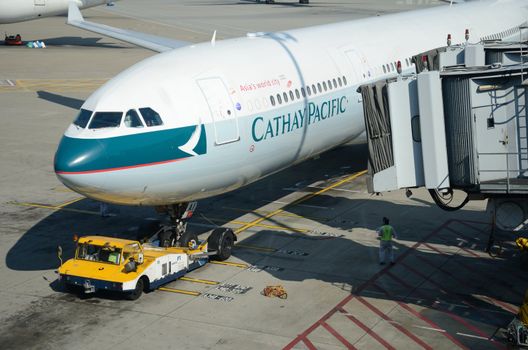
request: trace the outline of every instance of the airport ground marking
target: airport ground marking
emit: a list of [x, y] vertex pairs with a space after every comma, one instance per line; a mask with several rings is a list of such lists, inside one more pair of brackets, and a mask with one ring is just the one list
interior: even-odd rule
[[238, 248], [249, 249], [258, 251], [269, 252], [277, 252], [277, 249], [273, 248], [259, 246], [244, 244], [236, 244], [235, 247]]
[[218, 285], [221, 283], [217, 281], [215, 281], [202, 279], [198, 279], [184, 276], [185, 277], [180, 277], [179, 280], [186, 281], [190, 282], [203, 284], [210, 285]]
[[200, 296], [202, 293], [195, 291], [193, 291], [178, 289], [167, 287], [159, 287], [158, 290], [168, 292], [193, 296]]
[[314, 193], [310, 193], [294, 201], [283, 206], [283, 207], [271, 212], [270, 213], [247, 224], [234, 231], [236, 235], [244, 231], [253, 227], [262, 222], [267, 220], [276, 215], [284, 212], [287, 208], [292, 207], [320, 195], [333, 189], [341, 185], [351, 181], [365, 174], [367, 170], [362, 171], [349, 176], [344, 179], [337, 182], [318, 191]]
[[[270, 229], [288, 231], [299, 233], [307, 233], [311, 231], [312, 230], [307, 229], [297, 228], [293, 228], [285, 226], [279, 225], [272, 225], [260, 223], [253, 226], [257, 227], [268, 228]], [[228, 222], [231, 224], [237, 225], [241, 225], [244, 226], [249, 224], [249, 222], [237, 220], [233, 220]], [[216, 218], [208, 218], [210, 221], [215, 222], [222, 222], [226, 220], [224, 220]]]
[[80, 197], [73, 199], [62, 203], [58, 205], [56, 205], [56, 207], [61, 209], [69, 205], [73, 204], [82, 200], [86, 198], [87, 197]]
[[[95, 215], [100, 216], [100, 212], [96, 211], [92, 211], [77, 209], [61, 207], [50, 205], [37, 203], [25, 202], [20, 202], [12, 201], [7, 203], [12, 205], [28, 207], [39, 208], [58, 211], [58, 210], [84, 214]], [[117, 216], [114, 214], [110, 213], [109, 216]]]
[[[310, 216], [303, 216], [298, 214], [286, 212], [282, 212], [275, 215], [276, 216], [289, 217], [319, 221], [325, 221], [323, 222], [331, 221], [331, 219], [326, 218], [322, 217]], [[270, 212], [269, 211], [261, 210], [250, 210], [233, 207], [225, 207], [224, 205], [223, 209], [225, 209], [237, 211], [254, 214], [265, 215], [269, 214]]]
[[214, 264], [219, 265], [230, 266], [239, 268], [246, 269], [250, 267], [250, 265], [242, 263], [238, 263], [223, 261], [218, 261], [212, 260], [214, 261], [210, 261], [209, 264]]

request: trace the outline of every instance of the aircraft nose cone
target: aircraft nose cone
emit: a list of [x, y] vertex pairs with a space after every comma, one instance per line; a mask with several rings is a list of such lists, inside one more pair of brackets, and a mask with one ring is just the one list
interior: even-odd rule
[[71, 138], [64, 135], [55, 154], [54, 165], [55, 171], [58, 175], [63, 174], [75, 174], [84, 173], [93, 169], [96, 164], [95, 163], [101, 160], [101, 157], [104, 157], [103, 148], [96, 140]]

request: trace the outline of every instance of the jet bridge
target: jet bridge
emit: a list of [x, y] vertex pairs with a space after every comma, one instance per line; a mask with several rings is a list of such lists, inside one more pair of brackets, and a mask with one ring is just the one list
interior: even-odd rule
[[[413, 58], [418, 73], [361, 86], [358, 91], [362, 94], [369, 153], [368, 189], [372, 193], [421, 187], [427, 188], [438, 205], [447, 211], [459, 209], [472, 199], [489, 198], [488, 206], [497, 228], [508, 231], [525, 229], [528, 221], [528, 150], [527, 110], [528, 66], [528, 47], [526, 43], [487, 42], [473, 45], [449, 46], [418, 55]], [[466, 193], [466, 199], [457, 205], [451, 205], [455, 189]]]

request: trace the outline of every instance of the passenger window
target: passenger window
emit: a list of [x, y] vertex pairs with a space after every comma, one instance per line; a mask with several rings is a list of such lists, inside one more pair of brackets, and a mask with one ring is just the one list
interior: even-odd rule
[[319, 83], [317, 84], [318, 90], [319, 91], [317, 92], [322, 93], [322, 91], [321, 84]]
[[121, 123], [121, 119], [123, 114], [122, 112], [96, 112], [89, 125], [89, 129], [112, 128], [119, 127]]
[[286, 92], [283, 93], [284, 102], [287, 103], [288, 101], [288, 97]]
[[314, 96], [317, 92], [315, 84], [312, 84], [312, 89]]
[[327, 91], [327, 87], [326, 82], [323, 82], [323, 85], [324, 91]]
[[277, 100], [279, 104], [282, 104], [282, 99], [280, 95], [281, 94], [277, 94]]
[[343, 76], [343, 83], [346, 87], [347, 84], [347, 81], [345, 76]]
[[308, 86], [306, 87], [308, 95], [309, 96], [311, 96], [311, 91], [310, 86]]
[[82, 109], [81, 109], [78, 115], [74, 121], [73, 124], [79, 127], [84, 128], [85, 128], [88, 123], [91, 116], [93, 112], [88, 110]]
[[395, 68], [393, 63], [391, 61], [390, 66], [392, 71], [394, 71]]
[[274, 105], [275, 107], [275, 100], [273, 96], [270, 96], [270, 101], [273, 107]]
[[124, 120], [124, 125], [127, 127], [135, 128], [139, 128], [143, 127], [143, 125], [139, 116], [135, 109], [130, 109], [126, 114]]
[[295, 92], [297, 99], [300, 99], [300, 93], [298, 89], [296, 89]]
[[289, 93], [291, 102], [292, 101], [294, 100], [294, 96], [293, 91], [290, 90]]
[[161, 118], [157, 112], [152, 109], [148, 107], [144, 108], [140, 108], [139, 110], [144, 120], [147, 127], [163, 125], [163, 122]]
[[338, 77], [338, 82], [340, 87], [342, 87], [342, 81], [341, 77]]
[[383, 67], [383, 72], [386, 73], [387, 73], [385, 65], [381, 66]]
[[301, 94], [304, 99], [306, 96], [306, 92], [304, 88], [305, 87], [301, 87]]
[[332, 87], [332, 83], [329, 79], [327, 83], [328, 83], [328, 89], [330, 89], [331, 91]]

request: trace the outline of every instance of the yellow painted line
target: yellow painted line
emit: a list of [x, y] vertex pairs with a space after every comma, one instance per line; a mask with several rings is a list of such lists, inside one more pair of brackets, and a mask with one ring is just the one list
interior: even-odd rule
[[[312, 231], [308, 229], [294, 228], [289, 227], [280, 225], [271, 225], [265, 224], [259, 223], [261, 224], [256, 224], [255, 226], [272, 229], [277, 230], [281, 230], [294, 232], [305, 233]], [[240, 225], [246, 225], [249, 223], [248, 222], [236, 220], [233, 220], [228, 222], [231, 224]], [[226, 220], [215, 218], [207, 218], [210, 220], [214, 222], [223, 222]]]
[[220, 265], [231, 266], [246, 269], [250, 266], [249, 265], [241, 263], [236, 263], [224, 261], [215, 261], [213, 260], [209, 262], [209, 264], [213, 264]]
[[200, 296], [201, 294], [200, 292], [185, 290], [177, 289], [166, 287], [161, 287], [157, 290], [163, 291], [175, 293], [188, 295], [195, 296]]
[[[40, 208], [52, 210], [59, 210], [78, 213], [94, 215], [100, 215], [100, 212], [83, 210], [76, 209], [70, 208], [63, 208], [55, 206], [36, 203], [18, 202], [8, 202], [8, 204], [16, 205], [18, 206], [31, 207]], [[108, 214], [111, 216], [115, 216], [115, 214]]]
[[347, 177], [344, 179], [322, 189], [314, 193], [308, 194], [290, 203], [285, 205], [281, 208], [271, 212], [264, 216], [249, 223], [234, 231], [236, 235], [237, 234], [257, 225], [266, 220], [267, 220], [276, 215], [285, 212], [286, 208], [294, 206], [320, 195], [337, 187], [341, 185], [351, 181], [366, 173], [367, 170], [362, 171]]
[[105, 83], [108, 79], [22, 79], [15, 81], [16, 85], [14, 86], [9, 86], [9, 90], [2, 85], [0, 91], [38, 91], [40, 90], [60, 92], [77, 91], [93, 90], [99, 87]]
[[86, 197], [80, 197], [69, 201], [67, 201], [56, 206], [57, 208], [61, 208], [61, 209], [67, 206], [77, 202], [80, 201]]
[[[283, 213], [276, 214], [276, 216], [289, 217], [304, 219], [319, 221], [330, 221], [330, 219], [321, 217], [311, 216], [304, 216], [292, 213], [286, 212], [281, 212]], [[259, 210], [249, 210], [240, 208], [232, 207], [223, 207], [223, 209], [233, 210], [248, 213], [250, 213], [262, 215], [266, 215], [270, 213], [269, 211]]]
[[189, 282], [205, 284], [210, 285], [216, 285], [220, 284], [220, 282], [209, 280], [201, 279], [197, 279], [189, 277], [187, 277], [183, 276], [185, 277], [180, 277], [179, 280], [187, 281]]
[[272, 248], [259, 246], [243, 244], [236, 244], [235, 247], [238, 248], [242, 248], [260, 251], [269, 252], [275, 252], [278, 250], [274, 248]]

